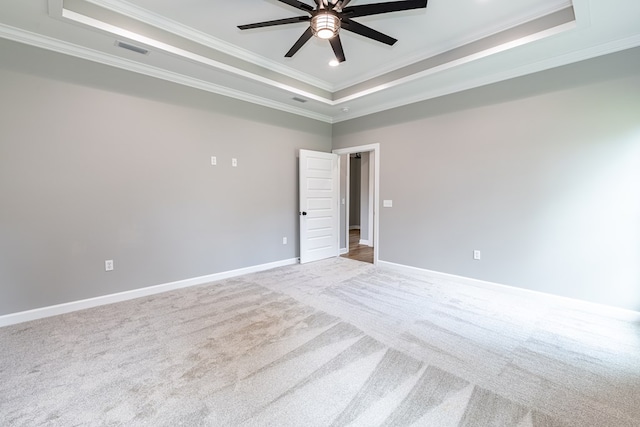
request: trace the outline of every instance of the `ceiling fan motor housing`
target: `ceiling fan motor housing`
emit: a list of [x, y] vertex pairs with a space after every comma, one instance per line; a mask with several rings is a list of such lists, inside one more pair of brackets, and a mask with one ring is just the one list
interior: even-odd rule
[[318, 10], [311, 19], [311, 28], [314, 36], [323, 39], [330, 39], [334, 37], [338, 34], [340, 27], [340, 18], [338, 14], [331, 10]]

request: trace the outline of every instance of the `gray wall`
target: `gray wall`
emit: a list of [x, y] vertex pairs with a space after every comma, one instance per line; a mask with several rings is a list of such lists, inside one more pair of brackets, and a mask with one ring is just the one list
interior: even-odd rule
[[[296, 257], [298, 253], [297, 184], [297, 149], [328, 151], [332, 148], [330, 125], [6, 41], [0, 43], [0, 315]], [[394, 199], [394, 208], [380, 210], [380, 256], [383, 260], [640, 310], [640, 49], [636, 49], [334, 125], [333, 149], [381, 142], [381, 199]], [[104, 259], [115, 259], [116, 270], [104, 273]], [[472, 261], [471, 250], [483, 250], [482, 261]], [[238, 157], [240, 167], [231, 169], [230, 157]], [[210, 155], [218, 156], [218, 167], [209, 166]], [[282, 236], [288, 236], [290, 245], [281, 245]]]
[[[331, 150], [330, 125], [65, 56], [0, 40], [0, 315], [298, 257], [298, 225], [297, 150], [301, 148], [323, 151]], [[115, 260], [115, 271], [107, 273], [103, 270], [106, 258]], [[218, 157], [218, 167], [209, 165], [212, 154]], [[231, 157], [238, 157], [239, 167], [231, 168]], [[290, 244], [281, 245], [285, 235]]]
[[[640, 49], [636, 49], [334, 125], [333, 149], [380, 142], [381, 199], [393, 199], [393, 208], [380, 209], [380, 260], [640, 310]], [[482, 251], [482, 261], [471, 259], [474, 248]]]

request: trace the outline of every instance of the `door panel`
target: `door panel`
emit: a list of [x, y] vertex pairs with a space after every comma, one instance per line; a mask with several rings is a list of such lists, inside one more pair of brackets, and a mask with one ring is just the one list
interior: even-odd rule
[[338, 190], [338, 158], [337, 154], [300, 150], [300, 262], [304, 263], [337, 256], [339, 251]]

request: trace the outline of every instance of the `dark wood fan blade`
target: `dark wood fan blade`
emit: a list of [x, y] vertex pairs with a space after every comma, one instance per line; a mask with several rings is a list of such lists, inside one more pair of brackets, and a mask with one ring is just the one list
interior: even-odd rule
[[241, 30], [281, 25], [290, 24], [302, 22], [308, 22], [312, 18], [305, 16], [301, 16], [299, 17], [295, 17], [275, 20], [256, 23], [237, 26]]
[[295, 0], [277, 0], [283, 3], [287, 4], [298, 9], [310, 12], [314, 11], [313, 7], [305, 3]]
[[339, 35], [337, 35], [329, 40], [329, 41], [334, 52], [336, 58], [340, 63], [345, 61], [346, 60], [343, 49], [341, 41]]
[[342, 0], [340, 4], [340, 8], [344, 9], [350, 2], [352, 0]]
[[380, 42], [388, 45], [392, 45], [396, 43], [397, 39], [391, 37], [364, 25], [354, 21], [347, 18], [343, 18], [341, 26], [343, 29], [366, 37]]
[[291, 57], [311, 38], [313, 34], [311, 28], [309, 27], [292, 47], [285, 55], [285, 57]]
[[388, 2], [354, 6], [343, 8], [343, 13], [349, 18], [366, 16], [414, 9], [425, 8], [428, 0], [408, 0], [402, 1]]

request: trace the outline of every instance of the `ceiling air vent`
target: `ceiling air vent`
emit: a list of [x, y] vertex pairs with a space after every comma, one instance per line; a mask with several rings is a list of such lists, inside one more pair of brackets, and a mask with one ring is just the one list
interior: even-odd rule
[[116, 41], [115, 45], [118, 47], [132, 51], [141, 54], [146, 55], [150, 52], [147, 49], [137, 46], [124, 42], [120, 41]]
[[308, 101], [305, 99], [297, 97], [293, 97], [292, 99], [298, 102], [302, 103], [306, 103]]

